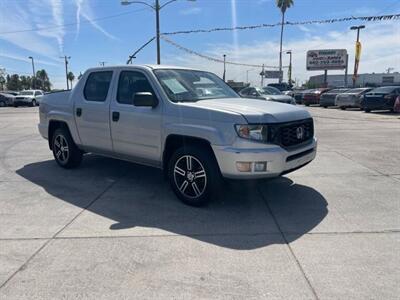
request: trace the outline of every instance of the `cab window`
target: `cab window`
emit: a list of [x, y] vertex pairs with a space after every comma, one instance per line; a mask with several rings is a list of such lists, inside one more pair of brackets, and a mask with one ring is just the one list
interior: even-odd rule
[[117, 102], [123, 104], [129, 104], [133, 105], [133, 102], [135, 94], [141, 92], [149, 92], [154, 95], [153, 90], [148, 80], [144, 74], [140, 72], [134, 71], [122, 71], [119, 77], [118, 87], [117, 94]]
[[100, 71], [98, 72], [93, 72], [89, 75], [84, 88], [84, 98], [88, 101], [103, 102], [106, 100], [111, 81], [112, 77], [112, 71]]

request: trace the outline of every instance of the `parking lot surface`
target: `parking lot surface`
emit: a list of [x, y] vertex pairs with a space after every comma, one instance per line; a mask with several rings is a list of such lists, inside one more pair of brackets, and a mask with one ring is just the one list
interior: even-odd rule
[[46, 141], [39, 136], [37, 129], [38, 117], [37, 108], [0, 108], [0, 299], [48, 299], [71, 298], [121, 299], [132, 298], [184, 299], [191, 298], [216, 299], [220, 298], [237, 299], [269, 298], [292, 299], [399, 299], [400, 286], [400, 116], [388, 113], [367, 114], [356, 110], [344, 111], [311, 107], [319, 144], [317, 159], [304, 168], [279, 179], [251, 182], [228, 182], [221, 197], [202, 209], [189, 207], [177, 201], [160, 171], [129, 163], [87, 154], [80, 169], [64, 170], [56, 166]]

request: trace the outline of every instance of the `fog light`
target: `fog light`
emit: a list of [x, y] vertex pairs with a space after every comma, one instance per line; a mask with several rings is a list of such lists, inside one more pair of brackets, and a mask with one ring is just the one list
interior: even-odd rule
[[241, 172], [251, 172], [251, 162], [236, 162], [236, 166], [238, 171]]
[[254, 169], [255, 172], [266, 172], [267, 166], [267, 162], [255, 162]]

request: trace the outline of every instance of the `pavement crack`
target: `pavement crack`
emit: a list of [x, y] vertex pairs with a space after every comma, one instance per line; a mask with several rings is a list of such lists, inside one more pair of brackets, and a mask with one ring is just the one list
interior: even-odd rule
[[272, 217], [274, 222], [278, 229], [284, 241], [287, 246], [290, 253], [296, 264], [303, 276], [306, 282], [315, 298], [315, 299], [319, 299], [319, 298], [314, 288], [311, 283], [310, 279], [307, 276], [304, 270], [295, 254], [286, 237], [284, 232], [280, 226], [278, 221], [273, 212], [268, 202], [265, 198], [262, 192], [259, 187], [258, 185], [256, 188], [266, 206], [268, 211]]

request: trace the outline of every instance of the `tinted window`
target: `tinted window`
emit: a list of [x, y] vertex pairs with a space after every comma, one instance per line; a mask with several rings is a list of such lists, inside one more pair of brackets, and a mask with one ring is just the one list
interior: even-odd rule
[[33, 95], [34, 94], [33, 91], [24, 91], [20, 92], [20, 95]]
[[36, 91], [35, 94], [35, 96], [39, 96], [43, 94], [42, 93], [38, 91]]
[[100, 72], [94, 72], [90, 74], [86, 82], [84, 90], [84, 96], [86, 100], [91, 101], [102, 102], [106, 99], [108, 92], [112, 76], [112, 71], [102, 71]]
[[133, 104], [134, 97], [136, 93], [141, 92], [150, 92], [154, 94], [153, 90], [149, 82], [143, 73], [139, 72], [131, 71], [123, 71], [120, 75], [119, 79], [117, 95], [117, 102], [124, 104]]
[[248, 95], [249, 94], [249, 90], [251, 89], [248, 88], [246, 88], [242, 90], [239, 92], [241, 95]]

